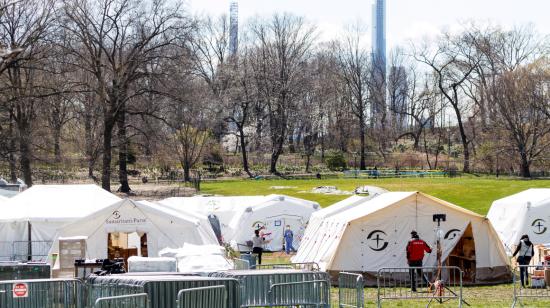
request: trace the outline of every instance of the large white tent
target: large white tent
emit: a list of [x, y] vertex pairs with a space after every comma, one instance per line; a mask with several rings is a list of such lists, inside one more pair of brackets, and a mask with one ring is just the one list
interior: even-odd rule
[[[317, 262], [322, 269], [333, 273], [341, 271], [361, 272], [367, 275], [374, 275], [381, 267], [407, 267], [405, 250], [412, 230], [416, 230], [420, 235], [433, 249], [436, 245], [436, 224], [433, 220], [433, 214], [446, 214], [446, 221], [441, 223], [442, 235], [442, 258], [446, 264], [464, 267], [466, 282], [477, 283], [505, 281], [511, 277], [508, 268], [509, 261], [495, 231], [489, 221], [484, 217], [444, 201], [419, 192], [390, 192], [378, 196], [373, 199], [329, 217], [325, 218], [318, 230], [303, 245], [293, 262]], [[424, 266], [436, 266], [436, 255], [435, 251], [424, 258]]]
[[312, 213], [319, 209], [318, 203], [302, 199], [281, 195], [263, 196], [215, 197], [201, 197], [173, 198], [163, 199], [160, 203], [176, 210], [182, 209], [210, 216], [215, 215], [220, 223], [221, 233], [225, 242], [232, 243], [233, 247], [242, 251], [250, 249], [245, 244], [252, 239], [255, 230], [261, 227], [265, 227], [263, 231], [264, 237], [270, 242], [263, 248], [273, 251], [283, 250], [283, 233], [286, 225], [290, 225], [294, 233], [294, 248], [299, 247], [306, 225]]
[[508, 254], [511, 254], [523, 234], [527, 234], [532, 242], [536, 244], [546, 244], [550, 243], [550, 188], [537, 188], [535, 189], [529, 189], [507, 197], [494, 201], [489, 211], [487, 216], [493, 225], [504, 245]]
[[[182, 212], [171, 210], [161, 205], [149, 202], [138, 202], [128, 199], [124, 199], [78, 220], [61, 228], [56, 237], [87, 237], [86, 244], [86, 258], [108, 258], [108, 238], [110, 233], [136, 233], [141, 235], [146, 234], [147, 256], [152, 257], [158, 256], [161, 250], [167, 248], [181, 248], [186, 243], [198, 245], [218, 245], [217, 240], [211, 228], [205, 220], [198, 219], [194, 216], [186, 215]], [[55, 240], [51, 253], [59, 253], [59, 241]]]
[[31, 229], [31, 241], [53, 241], [57, 229], [66, 224], [76, 220], [120, 200], [116, 195], [110, 193], [95, 185], [36, 185], [11, 198], [0, 207], [0, 241], [25, 241], [29, 239], [28, 230]]
[[315, 248], [313, 247], [317, 242], [309, 240], [317, 235], [323, 225], [323, 221], [329, 217], [336, 215], [344, 211], [360, 205], [378, 195], [375, 195], [363, 196], [355, 195], [338, 202], [328, 207], [319, 210], [313, 213], [310, 218], [302, 240], [301, 248], [293, 258], [293, 259], [299, 260], [302, 258], [302, 254]]

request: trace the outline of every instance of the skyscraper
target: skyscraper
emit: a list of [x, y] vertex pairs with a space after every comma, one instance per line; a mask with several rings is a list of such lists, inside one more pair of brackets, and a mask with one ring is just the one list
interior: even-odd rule
[[232, 0], [230, 4], [230, 34], [229, 47], [230, 55], [233, 56], [237, 53], [238, 49], [238, 3], [236, 0]]
[[372, 44], [372, 54], [373, 74], [374, 90], [371, 94], [373, 98], [371, 106], [371, 126], [376, 127], [384, 126], [384, 122], [386, 118], [386, 15], [386, 0], [374, 0], [372, 8], [373, 21]]
[[372, 30], [373, 28], [372, 39], [372, 46], [373, 60], [380, 63], [383, 68], [385, 73], [386, 57], [386, 0], [374, 0], [372, 8], [373, 19], [373, 23]]

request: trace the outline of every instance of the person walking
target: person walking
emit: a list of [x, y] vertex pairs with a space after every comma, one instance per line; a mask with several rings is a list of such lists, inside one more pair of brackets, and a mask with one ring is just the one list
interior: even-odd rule
[[258, 229], [254, 231], [255, 235], [252, 239], [252, 253], [257, 255], [258, 257], [258, 264], [261, 264], [262, 261], [263, 245], [269, 242], [270, 241], [266, 241], [264, 237], [260, 235], [260, 230]]
[[293, 246], [293, 232], [290, 227], [290, 225], [287, 225], [284, 233], [285, 245], [285, 251], [287, 255], [290, 254], [291, 251], [296, 251], [294, 247]]
[[417, 232], [413, 230], [411, 233], [411, 241], [410, 239], [407, 245], [406, 248], [407, 261], [410, 268], [409, 272], [411, 283], [411, 291], [416, 292], [416, 279], [415, 274], [422, 278], [422, 264], [425, 253], [431, 253], [432, 250], [426, 242], [419, 238], [419, 236]]
[[515, 250], [513, 254], [513, 258], [518, 254], [517, 262], [520, 267], [520, 274], [521, 286], [524, 287], [528, 284], [528, 270], [527, 266], [529, 265], [532, 258], [534, 254], [534, 245], [526, 234], [521, 237], [520, 241]]

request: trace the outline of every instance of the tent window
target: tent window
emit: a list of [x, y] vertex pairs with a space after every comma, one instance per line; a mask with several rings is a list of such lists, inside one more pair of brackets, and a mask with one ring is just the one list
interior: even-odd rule
[[475, 283], [476, 264], [476, 260], [475, 243], [471, 224], [468, 224], [468, 226], [460, 239], [457, 243], [453, 250], [450, 254], [447, 260], [447, 266], [456, 266], [462, 269], [464, 273], [463, 281]]
[[111, 259], [118, 258], [122, 258], [126, 260], [131, 256], [141, 256], [146, 257], [148, 256], [147, 243], [147, 234], [140, 232], [131, 232], [129, 233], [121, 232], [108, 233], [108, 258]]

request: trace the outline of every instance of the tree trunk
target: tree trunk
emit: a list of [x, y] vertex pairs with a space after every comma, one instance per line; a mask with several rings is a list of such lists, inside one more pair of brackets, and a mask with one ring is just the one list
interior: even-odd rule
[[112, 114], [105, 112], [104, 117], [104, 124], [102, 154], [102, 176], [101, 180], [102, 188], [110, 192], [111, 173], [112, 145], [112, 132], [114, 125], [114, 119]]
[[60, 142], [61, 136], [61, 128], [59, 127], [55, 127], [53, 132], [54, 150], [55, 161], [56, 163], [60, 163], [62, 159], [61, 154]]
[[131, 190], [129, 186], [128, 179], [127, 165], [128, 147], [128, 140], [127, 140], [125, 120], [126, 116], [125, 104], [122, 104], [120, 109], [118, 113], [117, 122], [118, 151], [119, 177], [120, 189], [119, 187], [120, 192], [125, 193], [129, 193]]
[[366, 170], [366, 162], [365, 143], [365, 128], [364, 117], [359, 117], [360, 123], [360, 170]]
[[311, 172], [310, 169], [310, 155], [306, 155], [306, 173], [310, 173]]
[[245, 137], [244, 128], [240, 125], [238, 125], [239, 134], [241, 150], [243, 167], [244, 171], [246, 172], [248, 176], [252, 178], [253, 176], [249, 169], [248, 159], [247, 154], [247, 150]]
[[86, 111], [86, 114], [84, 115], [85, 137], [85, 144], [86, 150], [85, 150], [87, 158], [88, 164], [88, 177], [93, 178], [94, 176], [93, 171], [94, 173], [95, 160], [93, 140], [92, 131], [92, 116], [90, 111]]
[[[468, 141], [467, 137], [462, 120], [461, 112], [459, 108], [458, 101], [457, 84], [453, 88], [453, 95], [454, 101], [447, 96], [455, 112], [457, 119], [461, 140], [462, 142], [464, 159], [463, 164], [463, 173], [470, 173], [470, 155], [468, 145]], [[439, 89], [443, 90], [441, 84]]]
[[185, 182], [189, 182], [191, 181], [190, 174], [190, 164], [188, 163], [183, 163], [182, 166], [184, 170], [184, 180]]
[[10, 119], [9, 132], [10, 139], [9, 142], [9, 152], [8, 156], [9, 164], [10, 182], [15, 183], [17, 180], [17, 170], [15, 153], [16, 149], [16, 139], [14, 135], [13, 124], [13, 119]]
[[523, 148], [520, 152], [520, 159], [521, 157], [520, 168], [522, 177], [526, 178], [530, 178], [531, 177], [530, 170], [530, 163], [527, 157], [527, 155], [524, 149]]
[[32, 153], [31, 149], [31, 145], [30, 128], [28, 122], [27, 124], [24, 120], [18, 124], [19, 132], [19, 143], [20, 159], [20, 163], [21, 169], [25, 183], [30, 187], [33, 185], [32, 177], [31, 158]]

